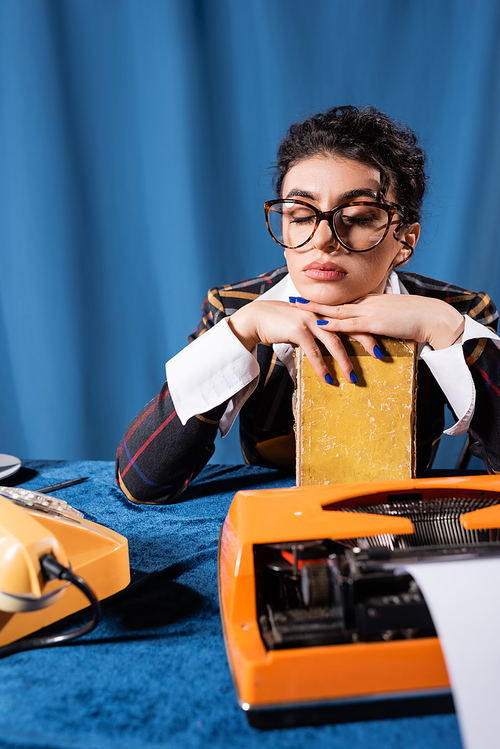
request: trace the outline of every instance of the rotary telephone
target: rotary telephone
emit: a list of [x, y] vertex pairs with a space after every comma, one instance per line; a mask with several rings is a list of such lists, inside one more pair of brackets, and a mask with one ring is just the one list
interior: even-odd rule
[[[99, 601], [123, 589], [130, 581], [127, 539], [110, 529], [85, 519], [83, 514], [63, 501], [38, 492], [20, 488], [0, 487], [0, 657], [24, 650], [61, 644], [93, 629], [101, 618]], [[93, 617], [91, 622], [77, 629], [59, 634], [27, 637], [33, 633], [88, 606], [90, 602]]]

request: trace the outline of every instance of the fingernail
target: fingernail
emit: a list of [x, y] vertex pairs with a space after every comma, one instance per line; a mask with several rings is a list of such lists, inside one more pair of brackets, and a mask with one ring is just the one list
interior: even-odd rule
[[292, 303], [296, 303], [297, 299], [298, 298], [290, 296], [289, 298], [289, 302]]
[[308, 304], [309, 302], [309, 300], [307, 300], [301, 297], [297, 297], [296, 300], [299, 303], [304, 304]]
[[326, 325], [328, 324], [328, 320], [318, 320], [316, 321], [317, 325], [321, 326]]
[[377, 358], [380, 359], [384, 358], [384, 354], [377, 344], [374, 348], [374, 353]]
[[332, 376], [328, 373], [325, 377], [327, 384], [331, 385], [335, 384], [334, 383]]
[[351, 382], [356, 385], [359, 381], [357, 376], [353, 369], [350, 375]]

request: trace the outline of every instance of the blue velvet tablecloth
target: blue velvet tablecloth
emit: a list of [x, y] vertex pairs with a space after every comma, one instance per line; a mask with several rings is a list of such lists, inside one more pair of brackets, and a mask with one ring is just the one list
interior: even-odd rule
[[135, 506], [128, 502], [115, 485], [112, 462], [26, 461], [19, 473], [1, 483], [35, 489], [74, 477], [89, 476], [89, 481], [54, 494], [85, 513], [86, 517], [116, 530], [128, 538], [133, 581], [127, 589], [103, 603], [103, 620], [94, 632], [63, 647], [21, 653], [0, 660], [0, 749], [133, 749], [225, 747], [239, 748], [376, 749], [462, 749], [455, 714], [267, 731], [251, 728], [236, 702], [222, 637], [217, 596], [217, 552], [219, 531], [237, 489], [293, 485], [293, 478], [266, 469], [243, 466], [207, 466], [176, 506]]

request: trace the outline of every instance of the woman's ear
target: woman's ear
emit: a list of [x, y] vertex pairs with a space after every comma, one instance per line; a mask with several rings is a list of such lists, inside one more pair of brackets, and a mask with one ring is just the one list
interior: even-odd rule
[[406, 228], [402, 233], [402, 237], [397, 235], [397, 228], [394, 233], [394, 237], [402, 246], [394, 258], [392, 264], [392, 268], [395, 268], [405, 264], [409, 261], [413, 253], [419, 238], [420, 232], [420, 224], [416, 223]]

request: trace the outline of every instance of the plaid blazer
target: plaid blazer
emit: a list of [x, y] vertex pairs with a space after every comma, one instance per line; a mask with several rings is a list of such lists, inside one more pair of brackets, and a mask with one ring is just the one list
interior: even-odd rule
[[[116, 481], [131, 502], [159, 504], [172, 502], [206, 464], [212, 455], [219, 421], [225, 411], [226, 402], [207, 413], [196, 415], [183, 426], [178, 418], [165, 381], [159, 394], [148, 403], [129, 425], [119, 445], [116, 461]], [[258, 344], [257, 359], [260, 369], [260, 379], [257, 387], [240, 411], [240, 439], [243, 456], [247, 463], [277, 468], [294, 465], [292, 397], [294, 386], [286, 368], [276, 356], [271, 346]], [[488, 339], [475, 339], [464, 344], [466, 360], [475, 383], [477, 397], [475, 414], [470, 427], [473, 454], [483, 459], [489, 473], [500, 473], [500, 357], [498, 348]], [[417, 473], [432, 464], [444, 426], [444, 408], [447, 400], [424, 362], [420, 360], [418, 372], [417, 413]], [[189, 337], [190, 341], [202, 335], [219, 321], [255, 299], [281, 280], [288, 273], [285, 266], [258, 277], [233, 284], [211, 289], [202, 306], [202, 319], [196, 331]], [[399, 272], [399, 276], [410, 294], [435, 297], [452, 305], [460, 312], [495, 330], [499, 313], [487, 294], [473, 292], [410, 272]]]

